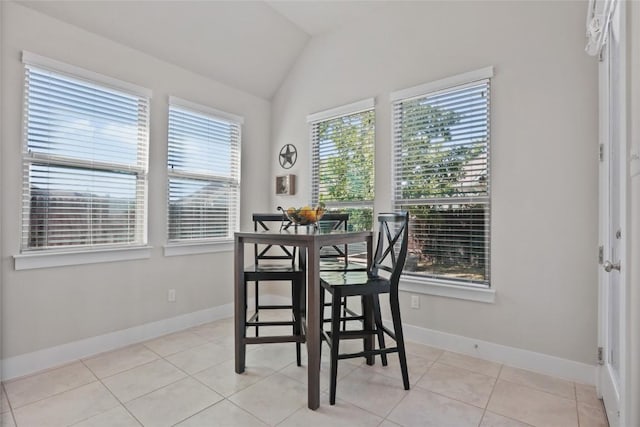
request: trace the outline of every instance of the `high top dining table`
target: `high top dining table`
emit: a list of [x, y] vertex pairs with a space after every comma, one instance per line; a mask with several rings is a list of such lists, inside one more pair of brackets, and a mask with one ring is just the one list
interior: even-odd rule
[[[322, 292], [319, 282], [320, 264], [320, 249], [324, 246], [342, 245], [352, 243], [366, 242], [367, 250], [367, 266], [371, 266], [373, 233], [368, 231], [320, 230], [305, 225], [282, 230], [236, 232], [234, 241], [235, 251], [234, 265], [235, 349], [235, 373], [242, 374], [245, 369], [246, 343], [250, 340], [256, 340], [256, 338], [246, 338], [246, 321], [241, 314], [246, 300], [246, 290], [243, 283], [244, 271], [244, 244], [267, 244], [300, 247], [300, 264], [306, 267], [307, 303], [304, 319], [308, 359], [307, 367], [308, 373], [308, 407], [313, 410], [317, 409], [320, 405], [320, 357], [322, 320], [324, 308], [320, 306], [320, 292]], [[365, 339], [364, 345], [365, 349], [374, 345], [371, 339]], [[374, 362], [368, 360], [369, 365]]]

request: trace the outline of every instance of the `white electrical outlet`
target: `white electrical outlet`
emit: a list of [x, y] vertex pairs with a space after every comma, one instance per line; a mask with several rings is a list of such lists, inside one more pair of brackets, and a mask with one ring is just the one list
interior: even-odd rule
[[411, 301], [410, 305], [412, 309], [419, 309], [420, 305], [420, 299], [419, 295], [412, 295], [411, 297]]
[[174, 289], [169, 289], [168, 292], [167, 297], [167, 301], [170, 302], [175, 302], [176, 300], [176, 290]]

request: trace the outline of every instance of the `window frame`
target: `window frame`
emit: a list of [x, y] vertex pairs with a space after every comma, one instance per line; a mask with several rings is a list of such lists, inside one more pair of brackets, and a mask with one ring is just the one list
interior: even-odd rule
[[[16, 270], [123, 260], [148, 258], [150, 254], [147, 231], [148, 225], [147, 201], [148, 195], [148, 157], [150, 126], [150, 102], [152, 95], [151, 90], [79, 67], [38, 55], [24, 50], [21, 54], [25, 76], [24, 85], [22, 124], [23, 128], [21, 161], [23, 173], [21, 188], [21, 221], [20, 253], [14, 256]], [[142, 126], [143, 134], [138, 128], [136, 164], [113, 162], [106, 161], [95, 164], [90, 160], [72, 156], [42, 154], [30, 152], [28, 139], [29, 111], [27, 107], [31, 101], [27, 88], [29, 84], [29, 70], [33, 70], [37, 73], [51, 73], [55, 76], [77, 82], [86, 82], [87, 87], [93, 87], [106, 92], [111, 91], [136, 98], [145, 110], [137, 116], [138, 126]], [[93, 171], [109, 173], [126, 171], [129, 175], [135, 176], [136, 200], [136, 219], [135, 240], [122, 243], [97, 243], [50, 246], [41, 248], [29, 246], [29, 240], [27, 230], [30, 226], [31, 192], [25, 193], [30, 187], [31, 178], [28, 172], [31, 165], [48, 164], [54, 167], [66, 168], [71, 167], [88, 172]]]
[[315, 126], [322, 122], [327, 121], [360, 113], [369, 112], [373, 113], [374, 119], [373, 152], [374, 157], [372, 162], [371, 169], [373, 183], [373, 192], [371, 200], [336, 201], [332, 201], [325, 202], [327, 210], [336, 209], [355, 209], [370, 208], [372, 216], [372, 228], [375, 222], [373, 219], [375, 196], [375, 111], [375, 98], [368, 98], [359, 101], [311, 114], [307, 116], [307, 122], [309, 126], [309, 137], [311, 145], [311, 154], [310, 158], [311, 166], [310, 182], [311, 194], [311, 204], [317, 204], [320, 200], [320, 189], [318, 188], [320, 180], [319, 173], [316, 169], [317, 162], [315, 157], [316, 149], [316, 141], [314, 135]]
[[[486, 203], [488, 216], [485, 239], [487, 248], [487, 265], [486, 270], [488, 277], [486, 285], [471, 281], [459, 281], [446, 278], [429, 276], [418, 273], [404, 273], [401, 280], [401, 289], [411, 292], [422, 293], [492, 303], [495, 298], [495, 291], [492, 286], [491, 279], [491, 174], [490, 162], [491, 154], [491, 134], [488, 130], [487, 141], [487, 186]], [[428, 96], [457, 89], [481, 81], [488, 81], [490, 91], [493, 74], [493, 66], [484, 68], [401, 90], [390, 93], [391, 109], [391, 123], [392, 167], [391, 179], [392, 203], [393, 208], [397, 207], [396, 194], [397, 196], [398, 172], [395, 162], [398, 146], [396, 129], [400, 124], [395, 118], [396, 105], [404, 101]], [[492, 104], [488, 101], [487, 123], [490, 130]]]
[[[240, 116], [190, 101], [174, 96], [169, 96], [167, 114], [167, 130], [170, 126], [170, 113], [172, 106], [185, 112], [189, 112], [206, 117], [211, 120], [237, 126], [237, 150], [233, 151], [237, 159], [237, 167], [235, 171], [237, 178], [234, 184], [237, 189], [235, 196], [235, 216], [231, 218], [232, 226], [227, 231], [227, 236], [223, 238], [218, 237], [186, 239], [170, 239], [170, 185], [171, 179], [189, 178], [194, 176], [189, 172], [183, 172], [172, 170], [169, 164], [169, 155], [167, 154], [166, 164], [167, 170], [167, 184], [166, 243], [164, 247], [164, 256], [176, 256], [218, 252], [233, 251], [233, 233], [239, 230], [240, 222], [241, 176], [242, 127], [244, 123], [244, 118]], [[201, 178], [216, 182], [214, 174], [200, 174]], [[169, 152], [169, 136], [167, 132], [167, 147]]]

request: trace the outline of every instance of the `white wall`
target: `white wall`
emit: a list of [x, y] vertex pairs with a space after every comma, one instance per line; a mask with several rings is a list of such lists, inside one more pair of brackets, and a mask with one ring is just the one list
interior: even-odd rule
[[[242, 213], [264, 210], [270, 206], [268, 192], [262, 190], [270, 165], [263, 161], [271, 152], [268, 142], [270, 131], [270, 105], [267, 101], [223, 85], [210, 78], [195, 74], [142, 53], [13, 3], [2, 2], [3, 11], [2, 88], [3, 99], [2, 128], [1, 204], [2, 234], [2, 357], [7, 358], [192, 312], [231, 303], [233, 299], [232, 252], [187, 256], [165, 257], [163, 251], [166, 235], [166, 133], [167, 96], [173, 95], [244, 117], [242, 157]], [[151, 114], [149, 189], [149, 244], [153, 247], [151, 259], [20, 271], [14, 270], [12, 257], [20, 251], [21, 157], [21, 122], [23, 75], [20, 53], [23, 49], [29, 51], [152, 89]], [[177, 303], [167, 303], [168, 288], [176, 288]], [[242, 221], [247, 227], [251, 217], [243, 213]]]
[[[289, 142], [298, 148], [298, 162], [290, 171], [298, 176], [298, 194], [292, 198], [274, 197], [273, 204], [295, 205], [310, 201], [310, 145], [306, 114], [376, 96], [376, 211], [391, 208], [390, 163], [390, 92], [491, 65], [495, 67], [492, 89], [491, 143], [492, 147], [492, 256], [491, 283], [496, 292], [496, 303], [490, 304], [424, 295], [420, 310], [410, 310], [406, 292], [401, 296], [404, 323], [585, 363], [594, 363], [597, 337], [597, 106], [597, 63], [584, 53], [584, 25], [586, 5], [582, 2], [399, 2], [394, 11], [334, 33], [312, 39], [274, 98], [272, 114], [272, 152]], [[273, 159], [273, 176], [283, 172]]]
[[[640, 366], [637, 362], [640, 358], [640, 265], [637, 261], [640, 254], [640, 159], [636, 157], [631, 157], [630, 169], [631, 173], [629, 189], [630, 211], [627, 212], [630, 224], [630, 242], [628, 254], [629, 266], [629, 280], [627, 313], [629, 313], [627, 321], [627, 340], [628, 346], [626, 367], [628, 374], [627, 387], [625, 391], [627, 416], [629, 421], [629, 425], [640, 425]], [[627, 119], [632, 156], [640, 154], [640, 124], [637, 119], [640, 115], [640, 4], [636, 2], [627, 2], [627, 41], [628, 45], [627, 70], [629, 93], [629, 112]]]
[[[3, 231], [2, 222], [3, 214], [2, 212], [4, 204], [1, 196], [0, 199], [0, 359], [2, 359], [3, 346], [2, 341], [2, 327], [3, 321], [1, 311], [3, 303], [2, 293], [3, 294], [2, 286], [4, 275], [3, 253], [4, 249], [1, 243], [3, 240]], [[3, 57], [5, 33], [5, 26], [0, 24], [0, 69], [2, 71], [4, 62]], [[0, 81], [0, 115], [4, 108], [4, 90], [2, 82]], [[0, 2], [0, 23], [2, 23], [4, 18], [4, 5]], [[0, 191], [4, 192], [2, 175], [0, 172]], [[2, 144], [0, 144], [0, 164], [2, 164], [3, 154]], [[2, 364], [0, 364], [0, 380], [2, 377]], [[0, 117], [0, 132], [2, 128], [1, 124], [2, 122]], [[0, 78], [1, 80], [3, 74], [0, 70]]]

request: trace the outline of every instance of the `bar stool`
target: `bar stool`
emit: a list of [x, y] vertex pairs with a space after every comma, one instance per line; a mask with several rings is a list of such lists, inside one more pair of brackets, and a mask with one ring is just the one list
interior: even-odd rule
[[[296, 342], [296, 357], [297, 365], [301, 367], [301, 343], [306, 342], [302, 329], [302, 318], [306, 293], [305, 288], [305, 272], [296, 262], [297, 248], [277, 245], [262, 245], [254, 244], [254, 264], [244, 268], [244, 275], [245, 297], [243, 318], [246, 319], [245, 326], [245, 335], [248, 328], [255, 327], [255, 339], [251, 339], [252, 343], [271, 343]], [[287, 281], [291, 283], [291, 304], [261, 304], [260, 299], [260, 283], [274, 281]], [[282, 214], [253, 214], [254, 231], [266, 231], [282, 227], [286, 229], [293, 224], [282, 216]], [[266, 310], [287, 310], [291, 312], [291, 320], [260, 320], [260, 312]], [[292, 335], [260, 336], [260, 328], [272, 326], [292, 326]], [[254, 305], [254, 312], [247, 320], [247, 288], [249, 282], [255, 282]]]
[[[335, 404], [338, 360], [342, 359], [362, 357], [371, 358], [379, 354], [383, 365], [387, 365], [387, 354], [398, 352], [404, 388], [408, 390], [410, 388], [398, 296], [398, 284], [406, 258], [408, 246], [408, 225], [409, 219], [408, 212], [379, 214], [378, 219], [379, 225], [377, 245], [373, 261], [368, 272], [354, 271], [343, 271], [321, 272], [320, 281], [322, 288], [331, 294], [331, 326], [329, 330], [322, 330], [322, 337], [328, 343], [331, 350], [330, 387], [330, 405]], [[365, 350], [355, 353], [339, 353], [340, 339], [374, 338], [378, 338], [378, 349]], [[367, 321], [360, 316], [341, 315], [344, 298], [359, 296], [364, 303], [363, 316], [373, 316], [373, 325], [367, 328]], [[380, 308], [379, 294], [389, 294], [390, 305], [393, 323], [393, 331], [383, 325]], [[340, 322], [358, 320], [364, 326], [358, 330], [340, 329]], [[392, 347], [385, 347], [385, 334], [393, 339], [396, 345]], [[321, 292], [321, 302], [324, 306], [325, 292]]]

